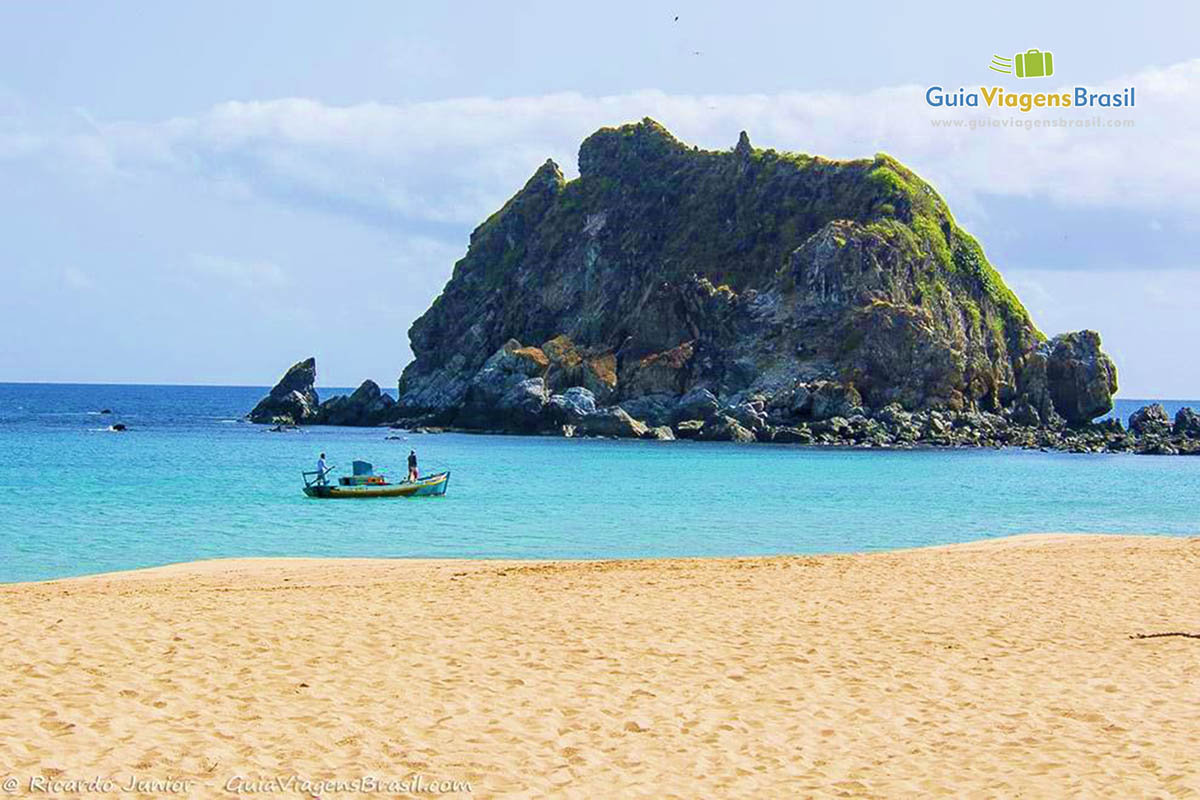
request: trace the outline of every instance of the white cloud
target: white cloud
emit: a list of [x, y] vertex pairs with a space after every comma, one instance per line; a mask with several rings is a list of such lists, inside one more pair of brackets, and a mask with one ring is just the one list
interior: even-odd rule
[[[1132, 129], [934, 129], [929, 120], [968, 113], [931, 109], [924, 103], [924, 86], [900, 86], [853, 94], [808, 92], [728, 95], [675, 95], [653, 90], [599, 97], [570, 93], [500, 99], [462, 98], [394, 105], [374, 103], [337, 107], [304, 98], [224, 103], [189, 116], [149, 122], [97, 120], [80, 111], [52, 127], [43, 116], [0, 112], [0, 160], [43, 167], [66, 180], [45, 182], [49, 193], [76, 176], [105, 197], [193, 198], [221, 207], [252, 208], [258, 222], [273, 215], [327, 221], [338, 235], [303, 237], [311, 253], [290, 252], [285, 241], [296, 237], [279, 225], [241, 225], [223, 215], [215, 243], [164, 241], [160, 249], [180, 248], [171, 280], [202, 289], [193, 296], [218, 318], [234, 296], [251, 297], [276, 320], [328, 318], [351, 327], [366, 304], [381, 326], [400, 331], [424, 308], [465, 248], [467, 231], [497, 209], [548, 156], [573, 175], [579, 142], [597, 128], [653, 116], [687, 142], [714, 149], [731, 147], [744, 128], [757, 146], [855, 158], [886, 149], [933, 182], [969, 228], [993, 194], [1143, 215], [1151, 236], [1186, 242], [1200, 215], [1200, 137], [1200, 59], [1115, 79], [1090, 89], [1137, 87], [1137, 108], [1108, 114], [1136, 120]], [[1167, 263], [1149, 246], [1142, 270], [1083, 272], [1005, 270], [1006, 277], [1048, 334], [1084, 327], [1099, 329], [1120, 367], [1124, 395], [1195, 393], [1194, 370], [1179, 370], [1180, 348], [1200, 336], [1190, 311], [1200, 303], [1200, 263]], [[333, 301], [304, 288], [304, 275], [344, 264], [371, 270], [388, 290]], [[1080, 263], [1064, 243], [1062, 252], [1033, 254], [1025, 263]], [[379, 345], [378, 363], [390, 364], [404, 348], [402, 335]], [[79, 290], [96, 283], [80, 270], [63, 270], [62, 286]], [[188, 252], [209, 247], [231, 253], [273, 253], [275, 260]], [[1037, 118], [1032, 114], [969, 111], [970, 118]], [[118, 182], [133, 192], [107, 194], [107, 182]], [[168, 213], [180, 218], [192, 212], [188, 202]], [[1071, 117], [1096, 116], [1092, 111], [1073, 111]], [[224, 292], [223, 286], [256, 292]]]
[[1121, 396], [1131, 398], [1192, 398], [1196, 391], [1196, 374], [1188, 348], [1200, 338], [1200, 317], [1193, 312], [1200, 304], [1200, 269], [1147, 269], [1143, 270], [1106, 271], [1101, 273], [1063, 270], [1013, 270], [1006, 273], [1006, 279], [1047, 334], [1089, 328], [1102, 332], [1104, 348], [1117, 363]]
[[373, 221], [403, 219], [436, 224], [473, 225], [493, 211], [550, 155], [572, 174], [579, 141], [596, 128], [653, 115], [686, 141], [712, 148], [731, 147], [740, 129], [747, 129], [756, 145], [845, 157], [866, 156], [884, 148], [936, 183], [954, 207], [971, 210], [976, 197], [987, 194], [1046, 197], [1061, 203], [1194, 213], [1200, 210], [1200, 140], [1192, 134], [1200, 120], [1200, 59], [1107, 81], [1105, 88], [1137, 87], [1136, 108], [1105, 111], [1105, 118], [1133, 118], [1133, 129], [949, 129], [932, 127], [930, 119], [961, 116], [1024, 119], [1097, 116], [1095, 111], [1073, 109], [1066, 113], [931, 109], [924, 101], [924, 86], [900, 86], [855, 94], [805, 92], [753, 95], [674, 95], [652, 90], [598, 98], [571, 93], [501, 99], [463, 98], [395, 105], [372, 103], [338, 108], [305, 98], [223, 103], [201, 114], [156, 122], [89, 122], [85, 130], [57, 136], [22, 130], [0, 135], [0, 157], [48, 156], [123, 175], [164, 170], [239, 186], [283, 202], [320, 206]]

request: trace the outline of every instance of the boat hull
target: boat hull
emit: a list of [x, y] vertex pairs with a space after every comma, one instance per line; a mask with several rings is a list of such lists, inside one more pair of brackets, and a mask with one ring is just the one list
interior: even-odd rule
[[320, 499], [361, 499], [399, 497], [442, 496], [446, 493], [450, 473], [447, 471], [414, 481], [394, 484], [345, 486], [337, 485], [313, 485], [305, 487], [303, 491], [309, 497]]

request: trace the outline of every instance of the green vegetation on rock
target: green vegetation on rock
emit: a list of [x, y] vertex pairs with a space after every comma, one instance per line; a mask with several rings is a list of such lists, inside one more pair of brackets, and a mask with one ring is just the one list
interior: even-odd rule
[[942, 198], [918, 176], [890, 155], [844, 161], [752, 147], [745, 133], [731, 150], [711, 151], [685, 145], [652, 119], [596, 131], [579, 147], [579, 177], [567, 183], [553, 161], [544, 163], [517, 194], [473, 232], [470, 246], [439, 299], [409, 330], [415, 359], [401, 378], [401, 403], [412, 410], [450, 409], [461, 403], [473, 376], [508, 341], [537, 347], [560, 336], [612, 367], [613, 385], [601, 384], [614, 398], [625, 398], [648, 387], [707, 388], [717, 396], [767, 395], [809, 380], [834, 380], [857, 386], [863, 402], [876, 407], [896, 401], [908, 407], [1000, 410], [1015, 402], [1040, 367], [1033, 355], [1044, 339], [976, 241], [958, 226]]

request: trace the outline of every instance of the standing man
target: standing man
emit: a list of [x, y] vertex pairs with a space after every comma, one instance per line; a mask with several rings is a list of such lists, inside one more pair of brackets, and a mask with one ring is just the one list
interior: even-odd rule
[[321, 452], [317, 464], [317, 474], [316, 483], [319, 485], [325, 485], [326, 483], [325, 477], [328, 470], [326, 465], [325, 454]]
[[408, 479], [410, 482], [418, 480], [419, 476], [418, 465], [417, 458], [415, 454], [415, 450], [410, 450], [410, 453], [408, 457]]

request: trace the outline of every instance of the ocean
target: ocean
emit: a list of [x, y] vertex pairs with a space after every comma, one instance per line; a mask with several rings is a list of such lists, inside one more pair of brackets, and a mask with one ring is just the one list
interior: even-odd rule
[[[240, 419], [268, 390], [264, 387], [0, 384], [0, 582], [39, 580], [211, 558], [242, 556], [537, 558], [587, 559], [859, 552], [958, 542], [1030, 532], [1095, 532], [1200, 534], [1200, 458], [1065, 454], [1004, 450], [878, 451], [719, 443], [622, 441], [451, 434], [403, 434], [404, 440], [386, 440], [387, 430], [315, 427], [296, 433], [273, 433]], [[403, 476], [408, 449], [417, 450], [423, 472], [452, 470], [448, 495], [437, 498], [334, 502], [305, 498], [300, 473], [312, 469], [320, 451], [347, 473], [352, 459], [366, 459], [393, 476]], [[1120, 400], [1115, 413], [1123, 418], [1148, 400]], [[1162, 401], [1170, 412], [1199, 401]], [[114, 421], [128, 425], [126, 434], [107, 430]]]

